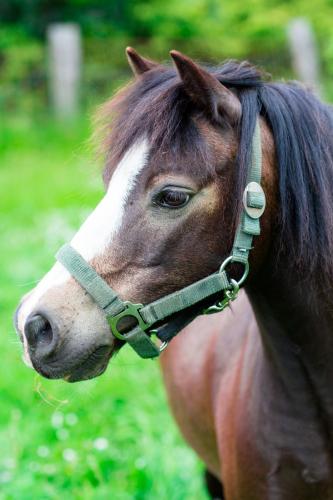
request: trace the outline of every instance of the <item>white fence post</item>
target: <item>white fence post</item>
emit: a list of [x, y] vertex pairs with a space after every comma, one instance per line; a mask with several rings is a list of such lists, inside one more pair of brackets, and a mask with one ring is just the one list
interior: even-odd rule
[[308, 20], [301, 18], [294, 18], [289, 24], [287, 28], [287, 32], [293, 67], [299, 79], [320, 92], [320, 82], [319, 59], [317, 46], [315, 36], [311, 25]]
[[56, 115], [62, 118], [68, 118], [73, 116], [78, 112], [79, 106], [79, 92], [81, 73], [81, 67], [82, 55], [80, 27], [75, 24], [56, 23], [49, 26], [47, 32], [49, 56], [49, 87], [51, 103]]

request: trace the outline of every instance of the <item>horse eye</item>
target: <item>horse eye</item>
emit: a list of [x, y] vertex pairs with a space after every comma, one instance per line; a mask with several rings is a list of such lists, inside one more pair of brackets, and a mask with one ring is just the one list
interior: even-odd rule
[[165, 189], [158, 194], [155, 198], [155, 203], [161, 207], [170, 208], [180, 208], [186, 205], [190, 199], [190, 194], [184, 191], [177, 190]]

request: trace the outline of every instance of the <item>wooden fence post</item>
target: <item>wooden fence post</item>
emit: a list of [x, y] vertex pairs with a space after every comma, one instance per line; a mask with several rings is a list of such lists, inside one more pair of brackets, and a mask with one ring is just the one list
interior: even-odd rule
[[298, 78], [315, 89], [320, 93], [320, 82], [319, 59], [317, 46], [314, 32], [311, 25], [307, 19], [301, 18], [294, 18], [289, 24], [287, 28], [287, 32], [290, 50], [292, 58], [292, 64]]
[[49, 64], [49, 87], [51, 103], [56, 115], [61, 118], [69, 118], [74, 116], [79, 110], [79, 102], [82, 54], [80, 29], [78, 25], [74, 24], [56, 23], [49, 26], [47, 32]]

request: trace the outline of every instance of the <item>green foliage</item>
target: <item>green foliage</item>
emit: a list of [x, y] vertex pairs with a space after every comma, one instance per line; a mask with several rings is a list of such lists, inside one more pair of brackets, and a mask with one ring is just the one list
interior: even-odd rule
[[0, 99], [0, 108], [16, 109], [18, 99], [22, 110], [29, 111], [33, 108], [39, 107], [41, 108], [45, 107], [46, 100], [45, 70], [43, 45], [37, 40], [28, 36], [20, 26], [9, 27], [0, 25], [0, 80], [1, 84]]
[[183, 443], [170, 416], [160, 378], [158, 363], [141, 360], [126, 348], [112, 361], [106, 374], [95, 380], [71, 385], [61, 381], [46, 381], [24, 366], [21, 358], [21, 347], [12, 325], [13, 312], [19, 300], [49, 268], [54, 262], [54, 253], [61, 243], [69, 239], [91, 208], [95, 206], [103, 191], [99, 169], [93, 166], [87, 141], [88, 129], [85, 119], [67, 126], [53, 125], [45, 120], [35, 122], [26, 115], [3, 117], [0, 123], [0, 334], [1, 338], [0, 391], [1, 395], [0, 416], [0, 500], [45, 500], [54, 499], [103, 500], [109, 498], [117, 500], [202, 500], [206, 498], [202, 483], [202, 467], [192, 452]]
[[8, 0], [0, 3], [0, 102], [11, 109], [16, 105], [31, 113], [47, 103], [47, 85], [44, 44], [46, 29], [50, 22], [76, 22], [81, 26], [84, 37], [85, 58], [83, 92], [84, 102], [96, 102], [109, 94], [130, 76], [124, 55], [125, 45], [133, 45], [149, 57], [165, 60], [171, 47], [182, 50], [194, 57], [209, 62], [216, 62], [228, 58], [248, 59], [262, 66], [276, 77], [293, 77], [286, 40], [286, 28], [291, 19], [300, 16], [308, 18], [313, 25], [318, 42], [322, 61], [323, 79], [328, 82], [333, 74], [333, 33], [331, 27], [333, 15], [333, 0], [319, 0], [315, 2], [308, 0], [244, 0], [240, 2], [232, 2], [225, 0], [170, 0], [162, 3], [158, 0], [58, 0]]
[[[82, 28], [85, 58], [82, 93], [85, 105], [99, 102], [131, 77], [123, 51], [126, 45], [132, 45], [148, 57], [167, 61], [170, 48], [177, 48], [198, 59], [215, 62], [228, 58], [246, 58], [262, 66], [276, 77], [293, 77], [286, 42], [286, 26], [293, 17], [306, 16], [313, 25], [320, 49], [323, 77], [328, 97], [333, 101], [333, 61], [332, 0], [245, 0], [238, 2], [218, 0], [56, 0], [7, 0], [0, 3], [0, 333], [2, 340], [2, 361], [0, 365], [0, 499], [98, 499], [163, 499], [181, 500], [206, 498], [201, 483], [201, 467], [194, 455], [182, 442], [169, 415], [156, 363], [138, 360], [129, 350], [124, 349], [102, 378], [74, 385], [43, 380], [21, 364], [21, 351], [12, 324], [12, 314], [19, 299], [52, 264], [55, 251], [63, 241], [67, 240], [101, 195], [102, 189], [99, 174], [88, 159], [88, 148], [79, 145], [87, 135], [86, 120], [56, 125], [42, 119], [37, 121], [30, 118], [44, 114], [47, 101], [47, 60], [45, 46], [46, 27], [51, 22], [78, 22]], [[145, 390], [137, 390], [138, 379]]]

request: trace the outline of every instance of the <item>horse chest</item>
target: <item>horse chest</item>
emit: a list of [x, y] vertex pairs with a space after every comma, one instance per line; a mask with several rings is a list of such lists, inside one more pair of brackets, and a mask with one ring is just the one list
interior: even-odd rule
[[[310, 449], [306, 444], [306, 440], [301, 423], [294, 442], [290, 442], [288, 432], [283, 439], [282, 433], [277, 430], [271, 431], [276, 434], [276, 439], [271, 439], [263, 433], [258, 436], [258, 428], [254, 429], [245, 423], [238, 425], [231, 440], [226, 437], [222, 450], [223, 478], [227, 500], [333, 500], [333, 471], [327, 449], [320, 444], [321, 438], [316, 439]], [[298, 438], [298, 445], [294, 444]]]
[[[245, 335], [234, 335], [235, 328], [230, 328], [230, 321], [234, 324], [236, 312], [241, 312], [247, 326], [252, 320], [245, 296], [236, 304], [232, 315], [227, 313], [218, 321], [218, 325], [199, 319], [172, 342], [162, 359], [162, 368], [171, 407], [184, 437], [213, 473], [223, 481], [227, 500], [333, 500], [333, 472], [327, 441], [314, 412], [299, 411], [298, 401], [292, 402], [269, 385], [267, 380], [258, 380], [257, 361], [263, 347], [253, 326]], [[275, 397], [269, 402], [263, 390], [264, 386]], [[314, 404], [303, 395], [304, 409]]]
[[[253, 360], [258, 360], [250, 340], [234, 367], [221, 387], [218, 424], [221, 460], [223, 465], [223, 480], [227, 500], [333, 500], [333, 470], [329, 444], [322, 423], [314, 407], [310, 395], [305, 393], [292, 400], [289, 395], [275, 389], [274, 382], [264, 379], [257, 380], [261, 374]], [[268, 392], [264, 394], [266, 385]]]

